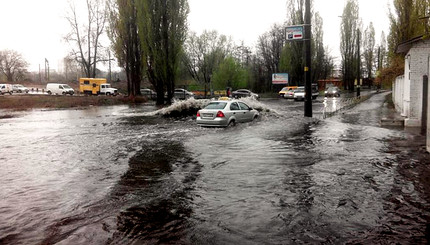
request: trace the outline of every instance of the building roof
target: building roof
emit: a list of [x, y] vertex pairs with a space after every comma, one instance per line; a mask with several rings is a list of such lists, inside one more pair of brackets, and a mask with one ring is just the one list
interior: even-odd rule
[[413, 44], [414, 44], [424, 39], [424, 35], [420, 35], [420, 36], [415, 37], [407, 41], [403, 42], [398, 45], [396, 49], [396, 53], [404, 53], [404, 54], [408, 53], [411, 48], [412, 48]]

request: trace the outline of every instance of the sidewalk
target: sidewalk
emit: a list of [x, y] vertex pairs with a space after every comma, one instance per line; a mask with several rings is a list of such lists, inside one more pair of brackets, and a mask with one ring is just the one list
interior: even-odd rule
[[[351, 243], [374, 244], [381, 244], [402, 243], [406, 241], [410, 244], [428, 244], [430, 241], [430, 154], [425, 151], [426, 137], [420, 134], [420, 129], [415, 128], [411, 129], [400, 126], [395, 127], [391, 126], [380, 126], [380, 128], [388, 129], [395, 134], [383, 137], [373, 136], [386, 144], [385, 153], [392, 157], [393, 162], [383, 163], [381, 167], [385, 170], [388, 169], [392, 171], [393, 176], [393, 180], [387, 180], [386, 184], [389, 190], [384, 197], [383, 208], [385, 216], [380, 217], [380, 222], [372, 229], [365, 234], [361, 234]], [[384, 118], [396, 120], [400, 120], [403, 118], [395, 110], [391, 102], [391, 93], [386, 92], [379, 94], [375, 94], [368, 100], [362, 102], [355, 107], [330, 120], [339, 120], [343, 122], [356, 123], [363, 125], [377, 126], [376, 121]], [[355, 122], [349, 118], [355, 119]]]

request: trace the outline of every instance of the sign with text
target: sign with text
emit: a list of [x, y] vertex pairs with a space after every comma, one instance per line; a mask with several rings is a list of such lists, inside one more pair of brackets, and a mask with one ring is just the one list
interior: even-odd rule
[[288, 84], [288, 73], [275, 73], [273, 74], [272, 75], [272, 84]]
[[304, 36], [304, 29], [303, 25], [299, 25], [295, 26], [290, 26], [286, 27], [286, 37], [287, 41], [299, 40], [303, 40]]

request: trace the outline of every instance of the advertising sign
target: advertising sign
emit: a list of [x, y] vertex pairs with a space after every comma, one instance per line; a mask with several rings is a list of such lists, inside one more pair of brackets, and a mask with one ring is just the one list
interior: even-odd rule
[[272, 84], [288, 84], [288, 73], [275, 73], [273, 74], [272, 75]]
[[290, 26], [286, 27], [286, 37], [287, 41], [298, 40], [302, 40], [304, 36], [304, 27], [301, 25], [297, 26]]

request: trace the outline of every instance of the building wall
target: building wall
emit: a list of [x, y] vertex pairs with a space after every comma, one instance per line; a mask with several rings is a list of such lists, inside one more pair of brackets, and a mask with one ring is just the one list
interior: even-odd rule
[[402, 76], [398, 76], [394, 82], [393, 83], [393, 87], [392, 85], [393, 91], [392, 96], [396, 111], [400, 113], [403, 116], [405, 116], [405, 106], [404, 99], [405, 89], [409, 89], [407, 88], [409, 87], [405, 86], [405, 78], [403, 74]]
[[[429, 83], [428, 90], [428, 101], [427, 106], [428, 104], [427, 113], [427, 125], [426, 142], [426, 148], [427, 152], [430, 152], [430, 85]], [[430, 65], [429, 63], [429, 67], [430, 69]]]
[[411, 57], [410, 62], [410, 112], [408, 118], [409, 120], [405, 121], [405, 126], [417, 127], [421, 127], [422, 104], [423, 82], [423, 76], [426, 75], [428, 76], [428, 69], [429, 63], [428, 63], [430, 52], [430, 41], [428, 40], [416, 43], [411, 49], [409, 53]]
[[[405, 93], [404, 96], [405, 106], [409, 105], [409, 111], [405, 111], [407, 119], [405, 121], [405, 127], [421, 127], [422, 104], [423, 76], [428, 74], [429, 61], [430, 49], [430, 40], [425, 41], [420, 41], [413, 45], [409, 52], [405, 57], [405, 85], [409, 86], [409, 90], [410, 94]], [[410, 84], [407, 84], [409, 80]]]
[[[428, 86], [427, 107], [427, 122], [426, 139], [426, 148], [427, 152], [430, 152], [430, 80]], [[430, 63], [429, 61], [428, 67], [428, 71], [430, 71]], [[429, 59], [430, 61], [430, 58]]]

